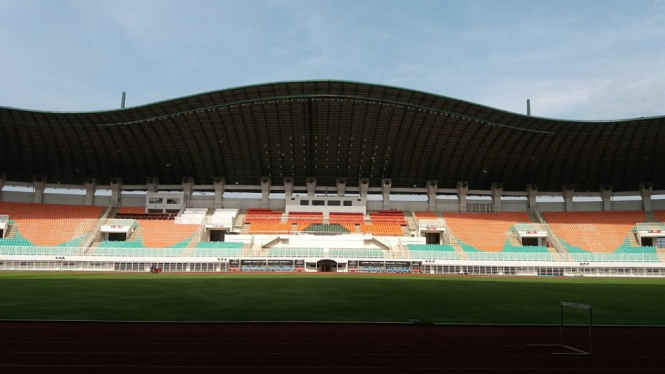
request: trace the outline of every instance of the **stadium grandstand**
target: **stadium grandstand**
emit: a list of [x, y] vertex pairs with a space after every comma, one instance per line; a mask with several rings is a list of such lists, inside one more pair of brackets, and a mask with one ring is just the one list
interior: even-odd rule
[[566, 121], [512, 113], [446, 97], [395, 87], [345, 81], [305, 81], [272, 83], [228, 89], [131, 108], [99, 112], [69, 113], [0, 108], [0, 270], [148, 271], [153, 263], [165, 271], [330, 272], [665, 277], [665, 173], [665, 116], [611, 121]]

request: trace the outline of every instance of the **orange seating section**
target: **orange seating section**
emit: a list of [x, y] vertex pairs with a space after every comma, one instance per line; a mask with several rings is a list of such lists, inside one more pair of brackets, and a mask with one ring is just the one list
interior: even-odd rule
[[417, 211], [419, 212], [414, 212], [416, 218], [419, 219], [436, 219], [438, 218], [435, 212], [425, 211]]
[[141, 207], [123, 206], [118, 209], [117, 213], [122, 214], [142, 214], [146, 213], [145, 208], [146, 207]]
[[557, 236], [569, 244], [593, 252], [611, 252], [618, 248], [625, 240], [627, 235], [637, 224], [645, 221], [644, 211], [622, 211], [620, 212], [552, 212], [544, 213], [545, 219]]
[[364, 223], [365, 218], [363, 213], [352, 213], [334, 212], [329, 213], [329, 223], [338, 223], [342, 224], [346, 223], [353, 224], [360, 224]]
[[82, 236], [91, 230], [97, 220], [101, 217], [104, 207], [100, 206], [83, 206], [52, 204], [42, 204], [7, 202], [0, 202], [0, 215], [8, 215], [10, 219], [16, 222], [20, 235], [37, 246], [55, 246]]
[[665, 210], [654, 210], [653, 213], [656, 220], [656, 221], [661, 222], [665, 222]]
[[280, 222], [282, 218], [282, 211], [273, 211], [270, 209], [259, 209], [253, 208], [255, 209], [248, 209], [244, 222], [250, 224], [256, 222]]
[[361, 233], [371, 233], [372, 235], [385, 236], [402, 236], [403, 234], [402, 228], [399, 224], [391, 223], [380, 223], [364, 224], [360, 224]]
[[141, 236], [144, 246], [148, 248], [161, 248], [168, 247], [181, 242], [189, 238], [196, 233], [199, 226], [195, 225], [176, 224], [171, 220], [138, 220], [139, 225], [142, 229]]
[[502, 213], [444, 213], [443, 217], [455, 237], [465, 243], [474, 247], [479, 250], [490, 252], [494, 252], [503, 251], [506, 239], [506, 234], [515, 223], [530, 222], [528, 215], [523, 212], [504, 212]]
[[397, 224], [401, 226], [406, 226], [407, 224], [404, 215], [403, 211], [397, 210], [380, 210], [375, 213], [370, 213], [370, 218], [372, 223], [376, 223]]
[[309, 224], [314, 223], [323, 223], [323, 212], [290, 212], [287, 219], [288, 223], [305, 223]]
[[289, 233], [292, 228], [292, 224], [279, 222], [280, 221], [257, 221], [250, 223], [249, 232], [250, 234], [273, 233]]

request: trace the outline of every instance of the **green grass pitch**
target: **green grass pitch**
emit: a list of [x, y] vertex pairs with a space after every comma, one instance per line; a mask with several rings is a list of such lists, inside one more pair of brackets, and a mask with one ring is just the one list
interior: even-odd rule
[[[594, 307], [594, 323], [612, 325], [665, 325], [665, 279], [472, 277], [461, 276], [309, 274], [156, 274], [1, 272], [0, 277], [0, 319], [57, 320], [184, 321], [326, 321], [405, 322], [410, 319], [439, 323], [557, 324], [559, 320], [559, 301], [565, 301], [590, 304]], [[584, 318], [571, 312], [571, 318]]]

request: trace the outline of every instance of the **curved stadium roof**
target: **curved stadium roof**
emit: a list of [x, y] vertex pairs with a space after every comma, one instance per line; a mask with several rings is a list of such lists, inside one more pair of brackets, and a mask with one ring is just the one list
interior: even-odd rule
[[665, 117], [612, 121], [567, 121], [526, 116], [446, 97], [400, 88], [372, 84], [337, 81], [303, 81], [272, 83], [215, 91], [122, 110], [82, 113], [56, 113], [6, 108], [0, 108], [0, 173], [6, 174], [6, 180], [31, 182], [35, 176], [45, 176], [50, 183], [82, 184], [86, 178], [96, 178], [99, 184], [106, 184], [112, 177], [121, 177], [124, 184], [144, 184], [147, 177], [157, 177], [162, 184], [180, 184], [182, 177], [193, 177], [196, 184], [209, 184], [218, 176], [233, 184], [258, 185], [262, 176], [270, 177], [273, 185], [283, 184], [284, 178], [292, 178], [297, 185], [304, 185], [307, 177], [316, 177], [318, 186], [335, 186], [335, 178], [346, 178], [348, 185], [357, 185], [359, 178], [368, 178], [372, 186], [378, 186], [382, 178], [391, 179], [393, 187], [424, 187], [428, 180], [438, 181], [439, 188], [453, 188], [458, 181], [468, 181], [470, 189], [489, 189], [492, 183], [502, 183], [505, 191], [523, 191], [527, 184], [537, 184], [540, 191], [560, 191], [563, 185], [572, 185], [578, 191], [598, 191], [600, 184], [611, 184], [614, 191], [636, 191], [640, 182], [651, 182], [657, 190], [665, 186]]

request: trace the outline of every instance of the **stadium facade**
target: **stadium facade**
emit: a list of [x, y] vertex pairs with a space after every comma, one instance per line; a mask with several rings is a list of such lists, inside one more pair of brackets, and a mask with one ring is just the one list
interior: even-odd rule
[[[665, 188], [665, 116], [613, 121], [565, 121], [512, 113], [437, 95], [388, 86], [338, 81], [304, 81], [273, 83], [222, 90], [132, 108], [102, 112], [56, 113], [0, 107], [0, 231], [1, 269], [145, 270], [153, 261], [172, 271], [357, 271], [507, 274], [665, 276], [664, 192]], [[62, 241], [31, 236], [29, 225], [50, 209], [57, 213], [65, 207], [100, 207], [88, 213]], [[160, 241], [156, 233], [183, 231], [177, 242]], [[145, 223], [164, 219], [168, 226]], [[61, 219], [77, 221], [77, 212]]]

